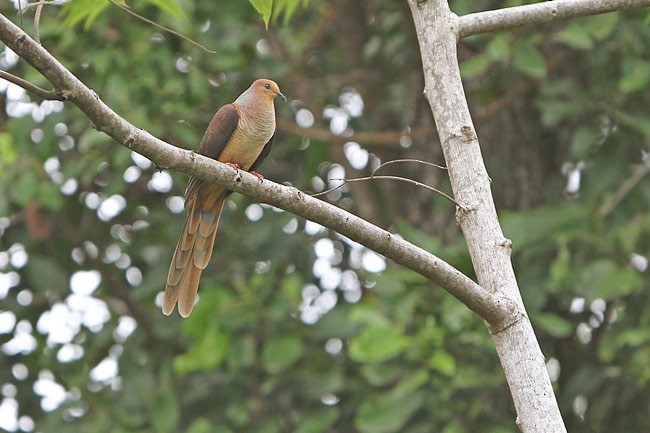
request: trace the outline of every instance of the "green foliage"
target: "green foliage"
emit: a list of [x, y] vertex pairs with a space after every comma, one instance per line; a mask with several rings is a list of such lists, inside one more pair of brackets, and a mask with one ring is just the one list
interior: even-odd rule
[[276, 19], [284, 14], [286, 25], [300, 6], [305, 7], [308, 3], [309, 0], [249, 0], [250, 3], [261, 16], [267, 28], [272, 18]]
[[270, 22], [273, 6], [273, 0], [249, 0], [255, 9], [262, 17], [268, 29], [269, 20]]
[[82, 22], [84, 23], [84, 29], [87, 31], [100, 14], [110, 6], [110, 2], [108, 0], [104, 1], [90, 0], [77, 0], [75, 1], [66, 3], [62, 8], [62, 13], [65, 18], [65, 24], [70, 27], [73, 27]]
[[[0, 336], [2, 389], [15, 392], [19, 415], [34, 419], [34, 431], [239, 433], [244, 432], [503, 432], [516, 430], [514, 409], [485, 324], [453, 298], [420, 276], [391, 264], [379, 276], [363, 269], [364, 251], [333, 234], [305, 227], [305, 222], [265, 206], [258, 222], [245, 217], [250, 201], [233, 193], [224, 211], [213, 261], [203, 275], [199, 302], [189, 320], [163, 316], [156, 304], [183, 218], [171, 204], [182, 195], [188, 178], [180, 173], [162, 173], [92, 128], [79, 111], [68, 105], [43, 117], [5, 115], [0, 124]], [[481, 140], [504, 233], [513, 243], [513, 261], [527, 309], [547, 359], [560, 364], [555, 387], [569, 431], [649, 431], [650, 365], [649, 273], [633, 261], [650, 257], [650, 184], [635, 175], [650, 141], [647, 57], [650, 37], [644, 12], [629, 11], [467, 39], [459, 44], [466, 89]], [[290, 26], [261, 27], [258, 12], [249, 2], [131, 1], [128, 7], [219, 52], [215, 56], [131, 17], [107, 1], [76, 1], [44, 8], [40, 27], [42, 43], [116, 111], [141, 128], [177, 145], [194, 149], [216, 108], [232, 100], [258, 76], [274, 77], [293, 103], [277, 106], [278, 117], [286, 123], [303, 107], [313, 113], [316, 131], [280, 128], [273, 152], [261, 169], [268, 178], [310, 191], [327, 180], [332, 161], [345, 167], [348, 178], [366, 172], [352, 168], [344, 154], [347, 133], [330, 140], [323, 110], [340, 106], [340, 93], [353, 86], [365, 103], [362, 117], [348, 119], [349, 132], [369, 132], [381, 140], [360, 141], [371, 161], [410, 157], [442, 161], [433, 135], [392, 144], [381, 134], [432, 130], [429, 109], [421, 94], [421, 66], [407, 6], [395, 1], [349, 2], [343, 11], [328, 3], [292, 0], [260, 2], [267, 24], [282, 17]], [[453, 206], [426, 191], [389, 183], [350, 184], [325, 198], [367, 217], [472, 275], [471, 262], [455, 224]], [[333, 291], [314, 272], [324, 259], [317, 256], [313, 244], [324, 237], [333, 243], [329, 265], [342, 280]], [[579, 192], [566, 195], [562, 164], [584, 162]], [[67, 399], [50, 411], [35, 390], [52, 383], [60, 384]], [[99, 271], [101, 283], [90, 296], [85, 285], [70, 287], [76, 271]], [[408, 169], [405, 175], [424, 178], [449, 192], [446, 175]], [[47, 88], [34, 69], [20, 61], [11, 71]], [[125, 201], [120, 211], [107, 217], [102, 204], [115, 195]], [[116, 376], [103, 379], [96, 369], [105, 360], [115, 360]], [[451, 2], [455, 12], [474, 11], [475, 2]], [[155, 177], [170, 175], [168, 189], [154, 189]], [[10, 349], [17, 339], [34, 343], [13, 354]], [[575, 408], [586, 399], [587, 411], [578, 415]], [[40, 103], [33, 97], [5, 103]], [[23, 16], [30, 31], [31, 10]], [[319, 311], [315, 322], [305, 312]]]
[[360, 335], [350, 341], [349, 356], [355, 361], [364, 363], [381, 362], [391, 359], [400, 354], [406, 347], [409, 340], [391, 325], [368, 326]]

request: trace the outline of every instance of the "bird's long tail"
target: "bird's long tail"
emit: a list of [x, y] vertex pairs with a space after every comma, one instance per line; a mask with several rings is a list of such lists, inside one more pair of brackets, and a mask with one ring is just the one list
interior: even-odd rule
[[[208, 187], [196, 192], [187, 198], [186, 205], [187, 216], [170, 265], [165, 291], [162, 310], [165, 315], [170, 315], [178, 302], [178, 313], [183, 317], [188, 317], [192, 311], [197, 293], [201, 274], [210, 261], [217, 232], [220, 216], [223, 209], [226, 193], [220, 189], [216, 190]], [[203, 188], [209, 186], [204, 184]]]

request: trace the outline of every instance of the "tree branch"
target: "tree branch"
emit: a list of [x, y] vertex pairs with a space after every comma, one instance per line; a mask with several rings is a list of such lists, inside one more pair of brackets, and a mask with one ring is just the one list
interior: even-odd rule
[[540, 24], [563, 19], [593, 15], [635, 7], [650, 6], [650, 0], [555, 0], [534, 4], [464, 15], [459, 18], [458, 27], [459, 38], [489, 32], [514, 28], [532, 24]]
[[5, 71], [0, 70], [0, 78], [4, 79], [23, 88], [28, 91], [46, 100], [62, 100], [62, 98], [53, 91], [49, 91], [41, 88], [25, 80]]
[[307, 195], [292, 187], [288, 187], [266, 180], [260, 182], [258, 178], [246, 172], [234, 172], [232, 168], [207, 157], [171, 145], [132, 125], [103, 103], [95, 92], [88, 88], [41, 46], [4, 16], [0, 14], [0, 39], [21, 57], [31, 64], [53, 84], [57, 94], [76, 105], [93, 122], [96, 129], [105, 133], [132, 150], [149, 158], [159, 167], [179, 170], [243, 194], [255, 200], [265, 202], [330, 228], [402, 265], [411, 269], [438, 284], [494, 326], [495, 330], [503, 329], [520, 320], [521, 316], [515, 303], [508, 299], [488, 292], [458, 270], [434, 255], [342, 209]]

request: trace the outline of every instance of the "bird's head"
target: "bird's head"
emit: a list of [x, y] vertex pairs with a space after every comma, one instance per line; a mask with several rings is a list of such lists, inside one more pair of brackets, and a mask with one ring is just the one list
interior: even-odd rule
[[269, 79], [258, 79], [253, 83], [249, 89], [254, 93], [256, 97], [262, 98], [271, 101], [277, 97], [282, 98], [286, 103], [287, 99], [286, 96], [282, 94], [278, 85], [273, 81]]

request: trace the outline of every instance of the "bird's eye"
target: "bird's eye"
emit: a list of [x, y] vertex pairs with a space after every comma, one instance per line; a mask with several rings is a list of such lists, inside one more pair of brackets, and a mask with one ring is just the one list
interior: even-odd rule
[[265, 83], [264, 86], [265, 89], [269, 90], [271, 87], [269, 83]]

